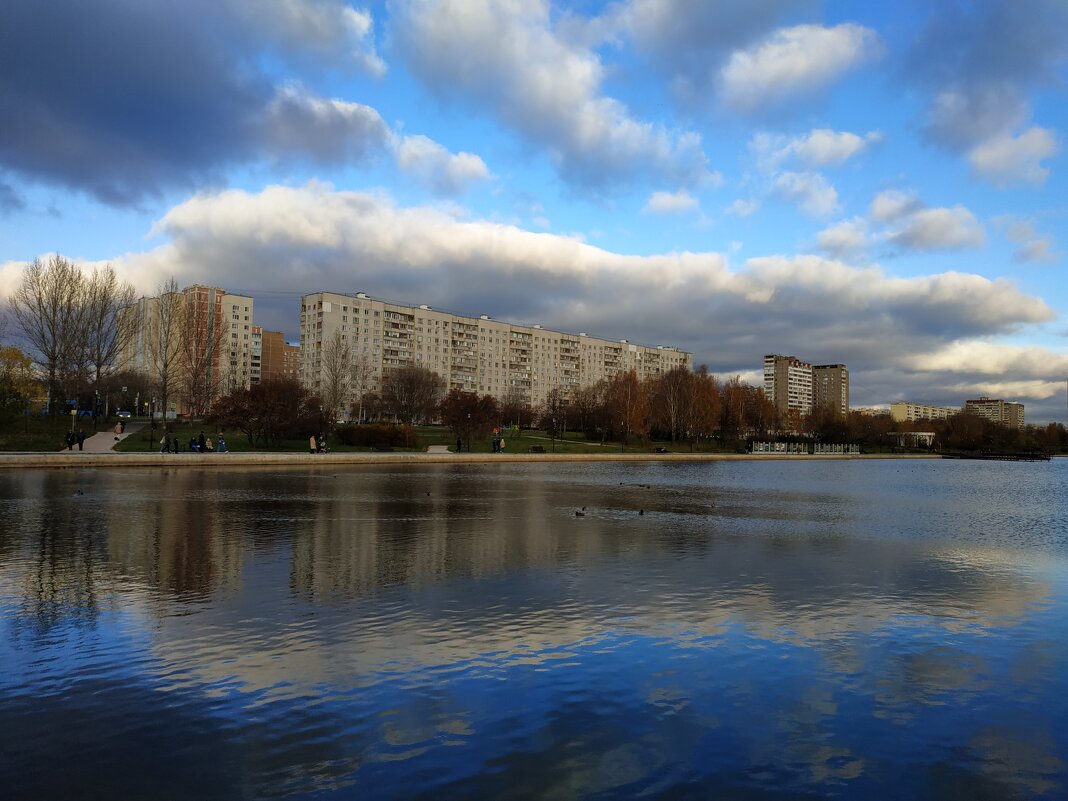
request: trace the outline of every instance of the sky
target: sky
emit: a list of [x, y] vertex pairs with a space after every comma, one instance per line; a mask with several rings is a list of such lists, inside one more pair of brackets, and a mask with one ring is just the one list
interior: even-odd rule
[[860, 3], [807, 0], [580, 0], [565, 5], [541, 0], [49, 0], [6, 0], [0, 7], [0, 296], [12, 293], [27, 262], [57, 252], [87, 267], [107, 263], [148, 296], [172, 275], [181, 286], [199, 282], [254, 296], [256, 323], [296, 340], [301, 294], [361, 291], [379, 299], [686, 350], [715, 373], [760, 384], [763, 354], [778, 353], [850, 367], [852, 407], [883, 406], [898, 400], [956, 406], [980, 394], [1025, 402], [1028, 422], [1065, 421], [1068, 368], [1068, 286], [1063, 278], [1068, 237], [1068, 0]]

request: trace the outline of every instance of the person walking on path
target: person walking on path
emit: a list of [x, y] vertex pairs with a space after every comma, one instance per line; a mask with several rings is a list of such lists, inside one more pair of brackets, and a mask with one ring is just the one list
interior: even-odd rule
[[197, 441], [198, 447], [199, 452], [205, 452], [206, 440], [205, 435], [203, 431], [200, 431], [199, 436]]
[[315, 454], [317, 450], [317, 442], [315, 434], [309, 436], [309, 454]]
[[168, 434], [165, 431], [160, 441], [160, 453], [169, 453], [170, 447], [170, 443]]
[[115, 442], [119, 440], [123, 430], [121, 421], [117, 422], [114, 428], [114, 435]]
[[76, 435], [76, 440], [80, 451], [84, 451], [84, 443], [86, 436], [83, 430], [79, 429]]

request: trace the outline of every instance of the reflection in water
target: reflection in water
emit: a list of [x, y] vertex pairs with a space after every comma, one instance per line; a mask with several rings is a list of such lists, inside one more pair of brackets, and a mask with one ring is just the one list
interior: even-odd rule
[[1065, 465], [963, 465], [925, 462], [443, 466], [291, 471], [36, 471], [0, 476], [0, 613], [0, 780], [20, 798], [448, 797], [897, 798], [1061, 798], [1068, 794], [1068, 672]]

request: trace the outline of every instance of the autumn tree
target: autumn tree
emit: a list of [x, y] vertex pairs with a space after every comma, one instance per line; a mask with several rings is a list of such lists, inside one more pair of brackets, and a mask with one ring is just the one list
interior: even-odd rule
[[688, 386], [688, 397], [683, 407], [683, 423], [687, 439], [689, 440], [692, 453], [695, 438], [711, 436], [718, 426], [721, 414], [722, 401], [719, 386], [714, 376], [710, 374], [706, 366], [702, 365], [691, 377]]
[[649, 429], [650, 402], [647, 388], [637, 377], [636, 371], [632, 370], [617, 374], [608, 379], [606, 389], [606, 408], [611, 425], [620, 438], [621, 450], [625, 448], [630, 436], [647, 437]]
[[595, 383], [580, 387], [574, 390], [571, 395], [570, 404], [576, 427], [585, 433], [588, 438], [598, 437], [603, 442], [610, 426], [607, 416], [605, 392], [608, 383], [603, 379]]
[[0, 347], [0, 419], [7, 421], [21, 414], [32, 401], [40, 396], [40, 386], [34, 375], [32, 359], [16, 346]]
[[651, 389], [652, 424], [658, 429], [668, 434], [672, 442], [684, 438], [686, 428], [687, 408], [692, 398], [691, 385], [694, 379], [693, 373], [684, 366], [678, 366], [654, 379]]
[[445, 387], [445, 380], [433, 370], [416, 366], [404, 366], [387, 373], [383, 383], [382, 396], [382, 406], [403, 422], [412, 426], [434, 414]]
[[471, 437], [484, 437], [499, 420], [499, 405], [492, 395], [479, 395], [453, 388], [443, 397], [438, 406], [438, 413], [443, 424], [449, 427], [458, 439], [467, 438], [469, 449]]
[[255, 446], [258, 442], [265, 447], [282, 440], [319, 433], [323, 414], [321, 400], [292, 378], [266, 379], [248, 388], [239, 388], [220, 398], [210, 419], [221, 428], [236, 428], [246, 435], [250, 445]]

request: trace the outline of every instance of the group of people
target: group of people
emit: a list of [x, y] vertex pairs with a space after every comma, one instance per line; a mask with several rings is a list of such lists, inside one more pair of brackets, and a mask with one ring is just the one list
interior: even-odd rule
[[318, 453], [324, 453], [328, 452], [326, 437], [323, 433], [309, 435], [309, 453], [313, 454]]
[[[216, 444], [201, 431], [198, 437], [191, 436], [188, 445], [188, 451], [194, 453], [210, 453], [215, 452], [222, 453], [229, 452], [224, 436], [220, 433]], [[177, 435], [172, 437], [165, 431], [160, 441], [160, 453], [180, 453], [181, 445]]]
[[80, 429], [76, 432], [73, 431], [67, 432], [64, 441], [68, 451], [72, 450], [76, 443], [80, 451], [84, 450], [83, 445], [86, 438], [85, 432]]

